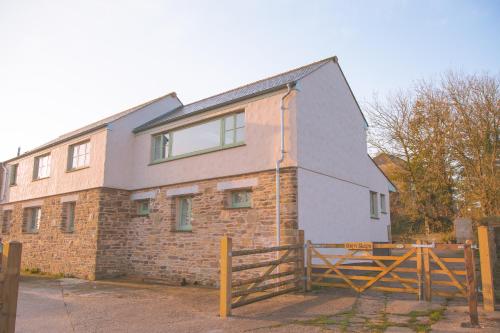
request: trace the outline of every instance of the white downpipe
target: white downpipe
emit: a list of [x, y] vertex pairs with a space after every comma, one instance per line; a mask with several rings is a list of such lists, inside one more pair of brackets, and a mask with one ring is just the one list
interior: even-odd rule
[[3, 177], [0, 189], [1, 189], [0, 198], [0, 202], [3, 202], [5, 198], [7, 187], [7, 168], [4, 163], [0, 163], [0, 164], [3, 169]]
[[295, 84], [287, 84], [287, 91], [281, 99], [280, 106], [280, 158], [276, 162], [276, 224], [276, 246], [280, 246], [281, 237], [280, 232], [280, 178], [280, 166], [284, 159], [285, 150], [284, 143], [284, 114], [286, 109], [284, 105], [285, 99], [290, 95]]

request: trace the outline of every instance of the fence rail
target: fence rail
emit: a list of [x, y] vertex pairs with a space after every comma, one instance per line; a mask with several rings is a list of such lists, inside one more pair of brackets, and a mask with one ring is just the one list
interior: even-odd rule
[[[232, 250], [232, 238], [225, 236], [221, 239], [220, 270], [220, 317], [225, 317], [230, 316], [232, 309], [281, 295], [296, 291], [305, 290], [303, 278], [304, 274], [304, 236], [303, 231], [299, 231], [299, 236], [296, 244], [253, 249]], [[233, 267], [233, 258], [261, 254], [272, 254], [276, 254], [277, 259], [270, 260], [259, 258], [253, 258], [255, 262], [239, 264]], [[257, 276], [245, 278], [234, 279], [234, 273], [267, 268]], [[283, 265], [287, 265], [283, 271]]]

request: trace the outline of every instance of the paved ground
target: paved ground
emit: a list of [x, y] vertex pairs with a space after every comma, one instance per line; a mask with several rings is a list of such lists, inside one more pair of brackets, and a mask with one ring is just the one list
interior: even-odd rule
[[385, 295], [381, 293], [367, 293], [360, 296], [348, 290], [334, 290], [282, 296], [234, 310], [234, 316], [226, 321], [217, 317], [217, 291], [212, 289], [137, 284], [120, 282], [91, 282], [75, 279], [50, 279], [34, 277], [23, 277], [21, 283], [17, 327], [17, 332], [55, 333], [60, 332], [205, 332], [213, 333], [230, 332], [284, 333], [289, 332], [412, 332], [432, 329], [432, 332], [476, 332], [487, 333], [500, 331], [500, 311], [487, 315], [481, 312], [480, 319], [483, 329], [463, 329], [460, 324], [468, 320], [464, 301], [437, 300], [430, 305], [424, 302], [418, 302], [407, 296]]

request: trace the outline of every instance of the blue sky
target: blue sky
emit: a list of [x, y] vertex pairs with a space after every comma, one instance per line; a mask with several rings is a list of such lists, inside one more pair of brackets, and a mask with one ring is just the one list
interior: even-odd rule
[[409, 87], [414, 81], [423, 78], [434, 78], [444, 71], [452, 69], [469, 73], [478, 72], [500, 73], [500, 1], [202, 1], [114, 1], [0, 0], [0, 142], [0, 161], [12, 157], [19, 146], [25, 151], [68, 131], [172, 91], [176, 91], [182, 101], [186, 103], [323, 58], [336, 55], [358, 100], [363, 106], [377, 93], [382, 97], [390, 92]]

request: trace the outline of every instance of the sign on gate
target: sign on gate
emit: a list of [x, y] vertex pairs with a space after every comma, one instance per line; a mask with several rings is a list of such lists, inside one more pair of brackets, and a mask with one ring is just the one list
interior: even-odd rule
[[345, 249], [352, 250], [372, 250], [373, 248], [373, 243], [371, 242], [348, 242], [343, 245], [345, 245]]

